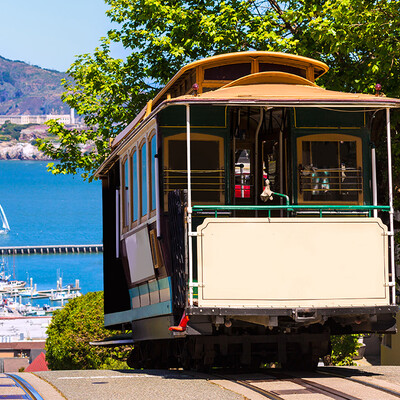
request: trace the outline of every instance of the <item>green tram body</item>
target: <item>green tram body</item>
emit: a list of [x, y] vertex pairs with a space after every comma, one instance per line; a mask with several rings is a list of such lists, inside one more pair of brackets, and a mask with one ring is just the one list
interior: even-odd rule
[[[395, 333], [395, 314], [398, 308], [393, 287], [395, 270], [392, 255], [393, 209], [389, 192], [389, 204], [384, 204], [385, 190], [375, 172], [387, 167], [386, 155], [374, 162], [374, 143], [379, 144], [385, 137], [385, 122], [391, 108], [400, 107], [400, 100], [374, 96], [330, 92], [316, 86], [313, 80], [328, 70], [323, 63], [302, 57], [270, 52], [245, 52], [212, 57], [185, 66], [160, 93], [112, 143], [112, 153], [96, 173], [103, 181], [105, 327], [132, 330], [133, 351], [128, 363], [134, 367], [175, 367], [196, 368], [211, 365], [250, 365], [278, 361], [287, 366], [315, 367], [319, 358], [330, 353], [329, 338], [331, 334], [380, 332]], [[264, 202], [261, 198], [267, 180], [273, 194]], [[188, 134], [190, 150], [190, 189], [187, 168]], [[184, 315], [188, 318], [187, 327], [181, 320]]]

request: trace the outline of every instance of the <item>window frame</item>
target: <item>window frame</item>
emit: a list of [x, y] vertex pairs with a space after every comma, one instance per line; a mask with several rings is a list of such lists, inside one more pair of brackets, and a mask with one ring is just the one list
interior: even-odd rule
[[[155, 156], [158, 152], [157, 143], [157, 133], [154, 128], [150, 133], [147, 140], [148, 144], [148, 189], [149, 187], [148, 194], [148, 207], [150, 218], [155, 216], [158, 205], [157, 202], [156, 191], [157, 193], [156, 185], [158, 184], [158, 180], [155, 162], [156, 158], [153, 158], [152, 149], [152, 141], [154, 138], [155, 142], [156, 149]], [[153, 195], [154, 196], [155, 206], [153, 210]], [[154, 183], [154, 194], [153, 191], [153, 181]]]
[[139, 153], [138, 161], [139, 167], [139, 212], [138, 219], [141, 223], [145, 221], [149, 218], [149, 198], [148, 194], [149, 192], [148, 188], [149, 184], [148, 163], [147, 159], [145, 165], [146, 169], [146, 187], [145, 189], [147, 194], [146, 197], [146, 212], [144, 215], [143, 212], [143, 167], [142, 169], [143, 164], [142, 160], [143, 156], [143, 146], [146, 145], [145, 153], [148, 160], [148, 145], [147, 136], [138, 141], [138, 146], [137, 146]]
[[[129, 186], [131, 173], [130, 169], [129, 156], [130, 155], [126, 154], [120, 159], [120, 176], [121, 182], [120, 186], [121, 190], [120, 203], [121, 211], [120, 215], [121, 219], [121, 229], [122, 233], [126, 233], [129, 230], [130, 226], [130, 184]], [[127, 191], [125, 185], [126, 181], [126, 174], [125, 169], [128, 164], [128, 189]], [[126, 199], [128, 202], [126, 205]], [[128, 212], [128, 215], [125, 213]]]
[[[226, 186], [227, 172], [225, 168], [225, 143], [223, 137], [212, 134], [199, 133], [195, 132], [191, 132], [190, 137], [192, 141], [218, 141], [218, 149], [220, 169], [224, 171], [222, 178], [224, 181], [223, 185], [225, 189], [220, 192], [220, 197], [218, 202], [213, 201], [211, 202], [207, 202], [203, 201], [199, 202], [192, 199], [192, 205], [200, 204], [221, 205], [225, 204], [225, 196]], [[164, 171], [168, 170], [169, 160], [169, 141], [174, 140], [180, 140], [186, 142], [186, 132], [182, 133], [179, 133], [164, 137], [163, 138], [163, 156], [164, 154], [163, 163], [163, 185], [164, 189], [163, 194], [164, 200], [164, 210], [167, 211], [168, 209], [168, 192], [166, 188], [166, 184], [167, 176]], [[192, 193], [194, 190], [192, 186]]]
[[[130, 149], [129, 157], [130, 177], [130, 194], [131, 198], [130, 207], [130, 227], [131, 229], [137, 226], [139, 222], [139, 206], [140, 188], [138, 182], [139, 177], [138, 176], [138, 152], [136, 144]], [[134, 198], [134, 172], [136, 172], [137, 194], [137, 199]], [[134, 207], [137, 203], [137, 219], [134, 220]], [[135, 153], [136, 155], [136, 169], [133, 168], [133, 162]]]
[[[324, 133], [320, 134], [316, 133], [303, 136], [297, 138], [296, 142], [297, 158], [296, 171], [298, 171], [298, 166], [303, 164], [302, 144], [307, 141], [314, 142], [320, 142], [329, 141], [333, 142], [346, 141], [351, 141], [356, 142], [356, 160], [357, 168], [361, 168], [363, 174], [364, 173], [362, 150], [362, 139], [361, 137], [348, 134], [328, 133]], [[326, 201], [304, 200], [303, 193], [300, 192], [300, 178], [297, 172], [297, 200], [298, 204], [321, 204], [327, 203]], [[328, 204], [358, 205], [362, 205], [364, 197], [364, 181], [363, 183], [362, 190], [358, 194], [358, 201], [332, 201]]]

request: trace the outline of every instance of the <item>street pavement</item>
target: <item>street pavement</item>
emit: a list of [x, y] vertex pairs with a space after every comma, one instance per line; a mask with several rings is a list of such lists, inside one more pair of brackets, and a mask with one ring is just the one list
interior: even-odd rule
[[[247, 399], [258, 400], [263, 397], [233, 382], [201, 374], [182, 371], [148, 370], [127, 370], [123, 371], [105, 370], [87, 370], [85, 371], [50, 371], [18, 374], [32, 385], [42, 396], [44, 400], [151, 400], [155, 399], [166, 400], [208, 400], [212, 399], [225, 400], [242, 400]], [[325, 372], [342, 375], [350, 378], [381, 386], [400, 393], [400, 366], [385, 366], [359, 365], [354, 367], [326, 367], [318, 368], [318, 372]], [[367, 393], [371, 390], [367, 387], [363, 387], [362, 392]], [[358, 397], [368, 399], [360, 392]]]
[[[152, 400], [156, 399], [165, 400], [204, 400], [208, 399], [229, 400], [244, 400], [243, 396], [221, 387], [203, 378], [187, 374], [183, 371], [147, 370], [128, 370], [124, 371], [102, 370], [88, 370], [84, 371], [51, 371], [34, 373], [49, 383], [64, 395], [66, 400]], [[44, 397], [45, 400], [52, 400], [54, 399]], [[39, 388], [36, 388], [40, 394]]]

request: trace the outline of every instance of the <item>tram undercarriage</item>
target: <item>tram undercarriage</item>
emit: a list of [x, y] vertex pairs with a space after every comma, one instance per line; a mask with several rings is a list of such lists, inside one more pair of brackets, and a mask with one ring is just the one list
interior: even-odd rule
[[162, 340], [138, 343], [132, 351], [127, 361], [129, 366], [133, 368], [179, 368], [201, 370], [213, 367], [235, 368], [246, 367], [258, 368], [268, 363], [275, 363], [280, 362], [284, 368], [315, 369], [320, 357], [330, 354], [329, 333], [316, 334], [280, 335], [276, 334], [251, 336], [252, 335], [228, 336], [224, 335], [191, 337], [173, 340]]
[[[362, 308], [339, 312], [335, 309], [327, 310], [286, 310], [286, 316], [278, 316], [279, 310], [267, 317], [262, 310], [242, 312], [242, 315], [231, 316], [232, 310], [226, 309], [198, 310], [189, 317], [189, 322], [184, 332], [174, 332], [174, 339], [157, 339], [140, 341], [140, 333], [144, 334], [143, 338], [152, 333], [141, 329], [140, 323], [135, 324], [137, 341], [128, 359], [128, 365], [133, 368], [178, 368], [202, 370], [212, 367], [235, 368], [243, 367], [258, 368], [269, 363], [280, 363], [285, 369], [314, 369], [320, 359], [331, 354], [330, 335], [336, 334], [364, 332], [395, 332], [395, 319], [389, 314], [396, 311], [394, 306], [386, 309]], [[378, 311], [386, 311], [386, 314], [377, 314]], [[152, 326], [156, 326], [153, 320]]]

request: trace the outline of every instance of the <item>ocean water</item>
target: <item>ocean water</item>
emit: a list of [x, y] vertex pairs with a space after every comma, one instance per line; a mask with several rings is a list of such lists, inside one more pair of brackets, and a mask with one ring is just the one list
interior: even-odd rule
[[[11, 229], [8, 234], [0, 234], [0, 246], [44, 245], [63, 244], [102, 244], [101, 207], [101, 182], [84, 182], [79, 176], [65, 175], [53, 175], [46, 170], [47, 162], [9, 160], [0, 162], [0, 202], [5, 212]], [[82, 293], [103, 289], [102, 262], [102, 253], [94, 254], [76, 254], [27, 255], [3, 256], [11, 273], [15, 265], [16, 278], [22, 280], [32, 279], [37, 285], [38, 290], [56, 288], [57, 279], [62, 276], [63, 284], [73, 283], [79, 278]]]

